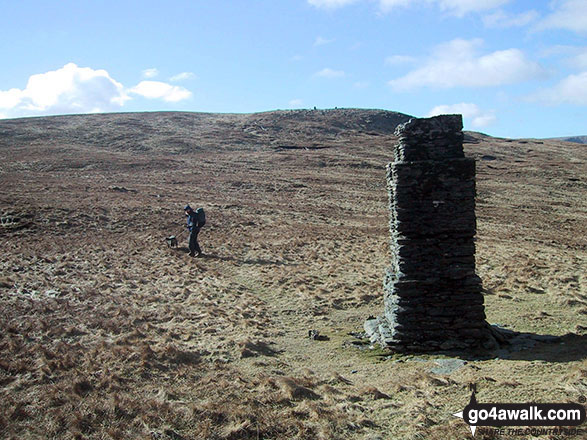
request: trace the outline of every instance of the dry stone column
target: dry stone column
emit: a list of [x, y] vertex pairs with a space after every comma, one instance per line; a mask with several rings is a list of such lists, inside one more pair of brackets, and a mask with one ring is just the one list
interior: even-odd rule
[[495, 343], [485, 319], [481, 281], [475, 272], [475, 249], [474, 238], [476, 231], [475, 202], [475, 161], [464, 157], [463, 149], [462, 117], [458, 115], [445, 115], [426, 119], [413, 119], [397, 128], [395, 134], [400, 138], [394, 149], [394, 161], [386, 167], [390, 206], [391, 264], [386, 273], [384, 283], [384, 316], [366, 321], [365, 328], [373, 340], [398, 351], [423, 351], [478, 348], [494, 348]]

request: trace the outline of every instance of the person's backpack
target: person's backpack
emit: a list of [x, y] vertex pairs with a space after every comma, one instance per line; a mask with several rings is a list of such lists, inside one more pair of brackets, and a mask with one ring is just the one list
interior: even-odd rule
[[200, 207], [195, 210], [195, 212], [197, 216], [197, 227], [201, 228], [202, 227], [205, 225], [206, 221], [205, 213], [203, 208]]

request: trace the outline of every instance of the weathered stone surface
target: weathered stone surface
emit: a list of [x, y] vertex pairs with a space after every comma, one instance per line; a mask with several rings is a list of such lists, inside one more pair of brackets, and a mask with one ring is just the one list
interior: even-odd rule
[[476, 233], [475, 198], [475, 161], [464, 157], [462, 142], [462, 119], [460, 115], [446, 115], [425, 119], [413, 119], [398, 127], [395, 133], [400, 141], [394, 148], [394, 161], [387, 166], [387, 186], [389, 193], [391, 252], [391, 261], [384, 278], [384, 315], [365, 324], [365, 328], [371, 339], [396, 350], [426, 351], [483, 348], [496, 345], [485, 319], [481, 281], [475, 273], [475, 250], [474, 237]]
[[434, 374], [440, 374], [447, 375], [461, 368], [467, 364], [467, 361], [460, 359], [456, 359], [450, 358], [448, 359], [437, 359], [433, 362], [437, 365], [430, 370]]

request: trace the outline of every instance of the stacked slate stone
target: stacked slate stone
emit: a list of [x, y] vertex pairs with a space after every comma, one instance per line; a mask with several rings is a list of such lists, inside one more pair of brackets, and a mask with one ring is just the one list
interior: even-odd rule
[[372, 340], [397, 351], [424, 351], [481, 348], [494, 348], [496, 343], [485, 320], [481, 281], [475, 273], [475, 251], [474, 238], [476, 231], [475, 202], [475, 163], [473, 159], [465, 158], [462, 145], [463, 139], [461, 115], [444, 115], [425, 119], [412, 119], [395, 130], [400, 142], [394, 147], [394, 161], [387, 166], [387, 177], [390, 200], [391, 263], [384, 280], [384, 316], [366, 321], [365, 327]]

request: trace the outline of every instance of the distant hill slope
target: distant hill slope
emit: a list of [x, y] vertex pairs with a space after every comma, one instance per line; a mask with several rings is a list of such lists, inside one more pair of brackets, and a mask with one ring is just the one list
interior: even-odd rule
[[[466, 131], [465, 155], [476, 159], [476, 272], [482, 280], [487, 320], [528, 334], [496, 357], [469, 357], [469, 366], [448, 376], [435, 372], [436, 356], [384, 360], [385, 352], [364, 350], [369, 342], [357, 340], [367, 316], [384, 312], [382, 280], [391, 261], [389, 203], [385, 167], [393, 158], [395, 126], [410, 116], [385, 111], [339, 109], [327, 111], [281, 111], [243, 115], [156, 113], [65, 116], [0, 121], [0, 396], [0, 430], [13, 439], [65, 438], [286, 439], [462, 438], [468, 427], [460, 421], [445, 423], [470, 382], [483, 382], [484, 390], [497, 401], [565, 401], [583, 389], [587, 335], [585, 281], [587, 254], [587, 147], [557, 140], [503, 139]], [[188, 258], [183, 207], [187, 202], [205, 207], [208, 221], [200, 236], [205, 258]], [[171, 233], [179, 237], [179, 246], [171, 250], [165, 242]], [[312, 328], [321, 333], [315, 341], [306, 337]], [[534, 347], [521, 344], [537, 334]]]
[[578, 143], [583, 144], [587, 144], [587, 135], [583, 136], [577, 136], [565, 137], [549, 138], [549, 140], [556, 140], [568, 142]]
[[178, 154], [196, 150], [212, 148], [217, 149], [254, 148], [268, 144], [287, 148], [289, 143], [299, 148], [312, 148], [320, 146], [325, 140], [334, 139], [341, 134], [357, 133], [377, 136], [393, 134], [396, 126], [410, 119], [409, 115], [385, 110], [333, 109], [329, 110], [291, 110], [246, 114], [224, 114], [181, 112], [127, 113], [72, 115], [0, 120], [0, 147], [8, 140], [11, 144], [24, 145], [41, 140], [46, 144], [95, 145], [102, 148], [124, 151], [158, 151]]

